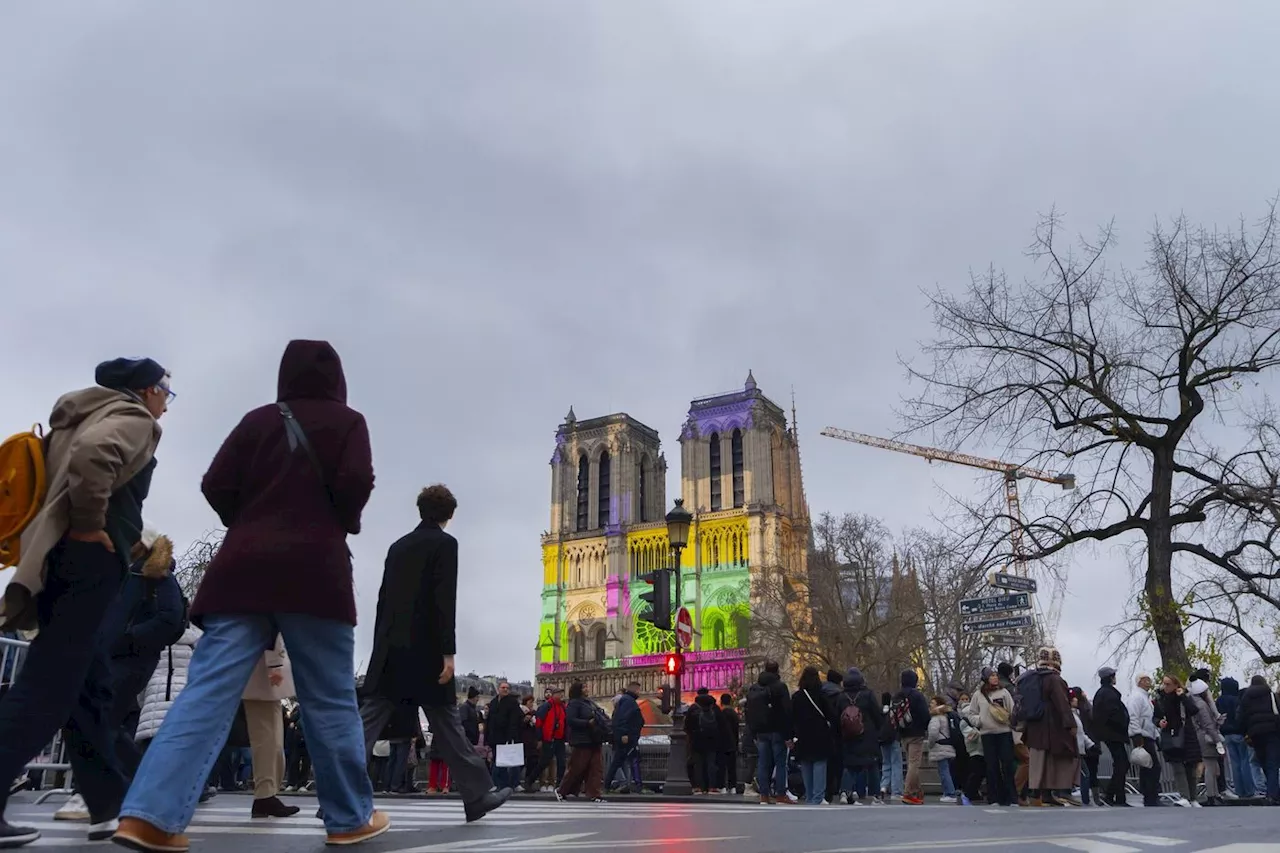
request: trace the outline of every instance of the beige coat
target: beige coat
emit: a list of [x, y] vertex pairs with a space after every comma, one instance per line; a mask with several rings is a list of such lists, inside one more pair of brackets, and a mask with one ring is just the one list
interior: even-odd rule
[[[44, 587], [47, 554], [70, 530], [92, 532], [104, 529], [110, 496], [140, 472], [153, 458], [161, 434], [160, 425], [138, 398], [124, 392], [97, 387], [67, 393], [57, 401], [50, 417], [46, 456], [48, 491], [43, 507], [21, 536], [21, 560], [0, 604], [0, 630], [29, 630], [36, 627], [35, 598]], [[130, 558], [127, 550], [121, 557]]]
[[[275, 648], [267, 652], [259, 660], [242, 695], [242, 699], [253, 701], [277, 701], [296, 697], [296, 693], [290, 665], [282, 636], [278, 635]], [[278, 686], [271, 686], [270, 676], [273, 672], [282, 675], [282, 683]]]

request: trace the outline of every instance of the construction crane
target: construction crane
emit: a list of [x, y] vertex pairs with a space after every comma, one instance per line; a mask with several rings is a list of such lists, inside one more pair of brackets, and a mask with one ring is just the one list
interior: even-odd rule
[[[1072, 473], [1054, 474], [1025, 466], [941, 449], [922, 446], [830, 427], [821, 430], [821, 435], [868, 446], [917, 456], [931, 463], [936, 460], [997, 472], [1003, 475], [1011, 527], [1010, 538], [1016, 573], [1023, 577], [1027, 576], [1025, 548], [1023, 542], [1023, 524], [1017, 482], [1023, 479], [1032, 479], [1061, 486], [1065, 490], [1073, 490], [1077, 484]], [[1061, 583], [1055, 590], [1048, 618], [1042, 622], [1050, 636], [1054, 635], [1060, 618], [1064, 592]]]

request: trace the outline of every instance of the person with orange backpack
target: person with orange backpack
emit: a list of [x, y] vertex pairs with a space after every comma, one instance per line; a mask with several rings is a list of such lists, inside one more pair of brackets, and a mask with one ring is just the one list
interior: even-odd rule
[[[169, 373], [156, 361], [144, 358], [108, 361], [96, 367], [96, 386], [63, 395], [53, 407], [48, 435], [32, 441], [35, 432], [13, 437], [0, 447], [0, 566], [17, 566], [0, 606], [0, 630], [39, 628], [14, 683], [0, 703], [0, 778], [13, 779], [65, 723], [72, 770], [90, 812], [90, 840], [110, 838], [128, 785], [114, 748], [114, 734], [106, 724], [111, 690], [110, 647], [98, 635], [117, 597], [143, 533], [142, 506], [148, 495], [161, 430], [158, 422], [172, 398]], [[0, 849], [21, 846], [40, 838], [37, 830], [13, 826], [0, 817]], [[8, 794], [0, 792], [0, 815]]]

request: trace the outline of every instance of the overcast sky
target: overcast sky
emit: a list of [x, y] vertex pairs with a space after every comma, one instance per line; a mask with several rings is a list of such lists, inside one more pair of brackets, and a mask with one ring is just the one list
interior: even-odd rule
[[[554, 430], [572, 403], [580, 418], [624, 410], [660, 431], [671, 467], [668, 498], [678, 493], [678, 431], [691, 397], [739, 386], [751, 368], [765, 392], [784, 405], [796, 388], [808, 498], [814, 512], [877, 512], [896, 530], [946, 508], [942, 488], [976, 496], [994, 485], [973, 475], [817, 436], [826, 424], [888, 435], [905, 381], [897, 361], [931, 333], [920, 287], [964, 285], [969, 269], [994, 263], [1020, 275], [1035, 216], [1056, 203], [1076, 230], [1116, 216], [1123, 258], [1138, 259], [1153, 217], [1180, 213], [1211, 223], [1255, 216], [1280, 186], [1280, 52], [1280, 4], [1257, 2], [733, 2], [73, 2], [26, 0], [0, 10], [0, 260], [6, 357], [3, 416], [9, 431], [45, 418], [59, 393], [89, 384], [97, 361], [122, 354], [154, 356], [173, 371], [175, 391], [146, 514], [183, 546], [217, 523], [199, 493], [199, 479], [220, 442], [247, 409], [273, 399], [279, 353], [293, 336], [330, 339], [346, 362], [351, 401], [370, 421], [378, 483], [356, 539], [360, 656], [367, 655], [384, 549], [417, 520], [412, 498], [424, 483], [447, 481], [461, 500], [454, 531], [462, 542], [460, 668], [531, 676]], [[1126, 599], [1122, 556], [1106, 549], [1078, 555], [1059, 639], [1072, 682], [1088, 679]]]

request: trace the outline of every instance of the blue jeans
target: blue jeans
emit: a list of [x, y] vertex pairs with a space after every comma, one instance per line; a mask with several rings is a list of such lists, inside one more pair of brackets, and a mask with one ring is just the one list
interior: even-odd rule
[[943, 797], [956, 797], [956, 792], [954, 781], [952, 775], [953, 759], [938, 759], [936, 762], [941, 784]]
[[785, 797], [787, 793], [787, 759], [788, 751], [785, 737], [780, 733], [763, 733], [756, 736], [758, 754], [757, 777], [757, 787], [761, 797]]
[[182, 833], [191, 821], [206, 778], [228, 734], [249, 677], [263, 654], [273, 643], [277, 626], [289, 651], [298, 698], [305, 711], [302, 720], [304, 735], [315, 769], [316, 791], [328, 833], [355, 832], [369, 823], [373, 810], [373, 788], [367, 771], [363, 728], [356, 699], [353, 671], [354, 628], [350, 625], [305, 615], [280, 613], [273, 616], [208, 616], [204, 621], [205, 633], [198, 642], [190, 664], [188, 682], [175, 701], [142, 761], [120, 814], [145, 821], [166, 833]]
[[903, 756], [900, 742], [896, 740], [890, 743], [881, 745], [882, 774], [880, 783], [881, 791], [886, 792], [896, 797], [901, 797], [903, 793]]
[[[871, 769], [866, 767], [850, 768], [846, 767], [843, 771], [841, 786], [842, 792], [855, 794], [861, 799], [865, 799], [868, 795], [868, 789], [871, 778]], [[872, 795], [878, 795], [879, 791], [874, 791]]]
[[1243, 798], [1255, 797], [1257, 793], [1251, 761], [1250, 748], [1242, 734], [1229, 734], [1224, 737], [1231, 774], [1232, 786], [1236, 795]]
[[826, 776], [827, 762], [825, 758], [813, 761], [800, 761], [801, 775], [805, 791], [806, 803], [812, 805], [819, 805], [825, 802]]

